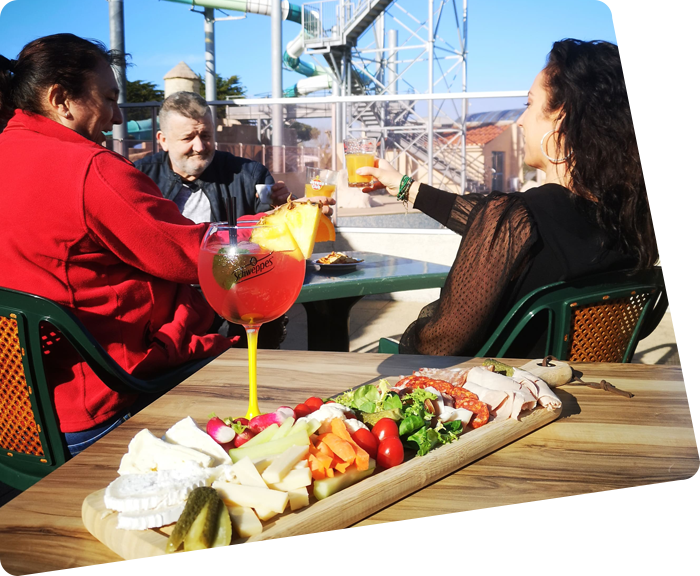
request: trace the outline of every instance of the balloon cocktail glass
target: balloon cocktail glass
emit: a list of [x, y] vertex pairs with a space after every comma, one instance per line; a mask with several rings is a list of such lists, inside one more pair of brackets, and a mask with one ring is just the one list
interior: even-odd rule
[[[273, 243], [279, 231], [275, 227], [257, 223], [239, 223], [233, 226], [222, 223], [211, 223], [200, 247], [198, 270], [200, 285], [207, 301], [218, 314], [230, 322], [244, 326], [247, 334], [249, 374], [249, 404], [246, 418], [250, 419], [260, 414], [257, 399], [257, 343], [260, 326], [279, 317], [288, 311], [300, 293], [305, 273], [305, 261], [298, 250], [276, 250]], [[265, 247], [255, 242], [258, 238], [273, 239], [270, 243], [264, 241]]]

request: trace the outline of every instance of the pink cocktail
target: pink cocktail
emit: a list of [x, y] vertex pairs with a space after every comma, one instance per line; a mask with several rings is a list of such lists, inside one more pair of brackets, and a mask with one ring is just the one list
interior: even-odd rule
[[243, 224], [233, 227], [222, 224], [211, 224], [200, 248], [198, 270], [200, 285], [208, 302], [217, 313], [227, 320], [245, 327], [248, 339], [250, 394], [249, 406], [246, 418], [260, 414], [257, 403], [256, 358], [258, 332], [261, 324], [274, 320], [289, 310], [299, 294], [303, 283], [305, 271], [305, 261], [297, 252], [265, 248], [248, 240], [253, 230], [265, 228], [257, 224]]

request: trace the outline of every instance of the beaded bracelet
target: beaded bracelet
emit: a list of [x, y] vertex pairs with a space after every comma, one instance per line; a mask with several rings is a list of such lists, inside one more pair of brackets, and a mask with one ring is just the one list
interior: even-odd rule
[[404, 175], [402, 178], [397, 196], [397, 200], [402, 201], [407, 208], [409, 190], [414, 181], [410, 176]]

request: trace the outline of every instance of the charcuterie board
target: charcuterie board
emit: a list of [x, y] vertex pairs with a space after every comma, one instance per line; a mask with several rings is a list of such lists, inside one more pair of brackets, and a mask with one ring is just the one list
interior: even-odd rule
[[[262, 534], [245, 539], [234, 539], [233, 544], [307, 534], [349, 527], [386, 506], [538, 429], [557, 419], [562, 409], [551, 411], [539, 407], [531, 411], [523, 412], [517, 420], [511, 418], [491, 422], [477, 429], [469, 430], [453, 443], [442, 446], [423, 456], [414, 456], [398, 466], [387, 470], [378, 470], [371, 476], [323, 500], [315, 501], [312, 496], [310, 505], [294, 512], [289, 511], [265, 523]], [[105, 508], [103, 500], [104, 489], [86, 496], [82, 506], [82, 520], [89, 532], [123, 559], [135, 559], [165, 554], [165, 546], [171, 527], [139, 531], [117, 530], [117, 514]]]

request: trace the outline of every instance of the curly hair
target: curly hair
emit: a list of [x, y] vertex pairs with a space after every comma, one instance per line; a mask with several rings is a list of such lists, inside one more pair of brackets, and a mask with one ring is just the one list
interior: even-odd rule
[[567, 163], [567, 171], [571, 178], [573, 192], [580, 198], [595, 198], [595, 218], [598, 224], [618, 245], [622, 251], [635, 257], [639, 268], [650, 268], [658, 261], [658, 252], [646, 190], [618, 48], [610, 42], [566, 39], [554, 43], [544, 70], [545, 85], [548, 92], [547, 112], [551, 114], [557, 112], [560, 123], [558, 142], [560, 148], [563, 140], [563, 155], [572, 154]]
[[89, 74], [97, 69], [101, 60], [111, 65], [125, 64], [126, 55], [108, 49], [99, 41], [86, 39], [67, 33], [62, 33], [39, 38], [25, 45], [15, 62], [2, 57], [0, 68], [0, 129], [13, 114], [15, 109], [19, 109], [40, 115], [46, 115], [42, 98], [46, 88], [58, 84], [62, 86], [71, 98], [80, 98], [88, 87]]

